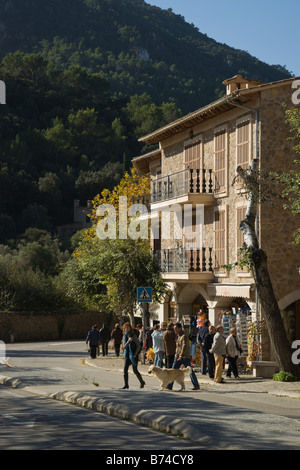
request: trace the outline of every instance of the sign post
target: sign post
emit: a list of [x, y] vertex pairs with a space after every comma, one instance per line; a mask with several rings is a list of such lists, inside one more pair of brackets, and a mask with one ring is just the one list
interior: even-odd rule
[[[145, 341], [146, 327], [146, 314], [148, 307], [149, 303], [153, 302], [152, 301], [152, 288], [150, 287], [138, 287], [137, 290], [137, 302], [141, 303], [143, 314], [142, 313], [143, 323], [143, 346]], [[143, 363], [145, 363], [145, 356], [143, 353]]]

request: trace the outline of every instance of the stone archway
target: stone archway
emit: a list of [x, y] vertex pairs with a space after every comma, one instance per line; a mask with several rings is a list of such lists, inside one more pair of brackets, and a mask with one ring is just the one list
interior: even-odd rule
[[187, 283], [181, 288], [178, 294], [177, 299], [178, 317], [181, 317], [183, 315], [190, 315], [194, 316], [200, 310], [207, 311], [208, 307], [208, 295], [206, 291], [202, 285], [193, 283]]
[[282, 313], [284, 324], [289, 340], [291, 343], [295, 340], [300, 340], [300, 288], [290, 293], [278, 302], [279, 307]]

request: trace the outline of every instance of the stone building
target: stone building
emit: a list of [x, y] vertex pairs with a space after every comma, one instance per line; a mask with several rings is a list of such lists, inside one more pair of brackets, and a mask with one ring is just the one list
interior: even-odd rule
[[[133, 159], [134, 166], [141, 173], [151, 175], [151, 213], [156, 235], [152, 241], [154, 253], [159, 259], [163, 278], [168, 283], [169, 294], [161, 305], [151, 305], [152, 320], [184, 319], [193, 318], [197, 320], [207, 318], [215, 325], [228, 318], [236, 321], [239, 315], [246, 314], [248, 324], [259, 325], [261, 314], [252, 273], [238, 267], [229, 271], [222, 266], [237, 261], [239, 248], [243, 245], [243, 236], [238, 224], [243, 219], [247, 205], [247, 195], [238, 179], [233, 183], [238, 165], [248, 168], [253, 158], [258, 159], [260, 169], [266, 171], [289, 170], [295, 158], [294, 144], [290, 139], [290, 130], [285, 121], [284, 103], [288, 108], [296, 106], [292, 103], [294, 78], [271, 83], [262, 83], [238, 75], [223, 82], [226, 87], [225, 96], [139, 139], [149, 145], [158, 144], [158, 149]], [[300, 249], [292, 244], [292, 234], [299, 225], [299, 219], [281, 207], [261, 204], [258, 209], [257, 220], [257, 232], [261, 248], [267, 253], [269, 270], [275, 293], [281, 309], [291, 342], [300, 338], [300, 287], [299, 283]], [[265, 339], [256, 355], [263, 359], [272, 359], [272, 354]], [[181, 222], [186, 207], [191, 207], [191, 216], [187, 225]], [[162, 236], [167, 226], [171, 236]], [[188, 228], [194, 231], [194, 240], [188, 233]], [[172, 205], [174, 210], [168, 215], [168, 210]]]

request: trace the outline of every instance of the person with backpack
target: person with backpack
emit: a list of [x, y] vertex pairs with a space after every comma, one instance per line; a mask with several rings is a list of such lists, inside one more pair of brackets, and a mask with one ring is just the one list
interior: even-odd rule
[[142, 377], [137, 367], [137, 358], [140, 351], [140, 343], [129, 322], [126, 322], [123, 326], [123, 347], [125, 360], [124, 365], [124, 385], [121, 389], [128, 389], [129, 387], [128, 370], [130, 365], [132, 365], [134, 374], [136, 375], [140, 383], [140, 388], [144, 388], [145, 382]]

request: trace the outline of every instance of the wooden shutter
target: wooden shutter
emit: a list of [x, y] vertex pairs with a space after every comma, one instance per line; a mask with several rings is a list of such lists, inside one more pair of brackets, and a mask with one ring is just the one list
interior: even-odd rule
[[[201, 141], [199, 140], [185, 146], [185, 165], [187, 169], [191, 169], [194, 170], [193, 173], [193, 191], [196, 192], [197, 177], [197, 173], [196, 170], [201, 168]], [[190, 174], [188, 174], [188, 184], [190, 184]], [[199, 172], [199, 182], [201, 186], [201, 177]]]
[[215, 186], [217, 191], [226, 191], [226, 150], [227, 152], [226, 145], [226, 130], [222, 130], [215, 134], [215, 152], [214, 150], [215, 156], [215, 181], [216, 185]]
[[237, 125], [237, 131], [236, 129], [237, 137], [237, 166], [241, 166], [243, 169], [247, 169], [249, 165], [250, 155], [250, 121], [248, 120]]
[[221, 268], [221, 266], [226, 264], [225, 246], [226, 238], [226, 228], [225, 223], [226, 219], [225, 214], [225, 210], [221, 211], [215, 213], [215, 269], [221, 271], [225, 271], [225, 268]]

